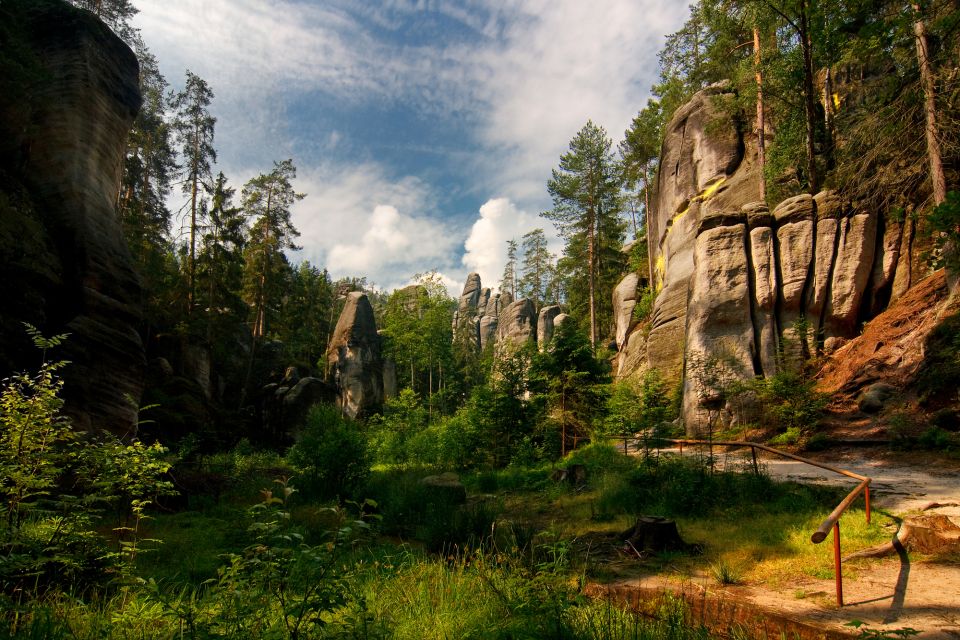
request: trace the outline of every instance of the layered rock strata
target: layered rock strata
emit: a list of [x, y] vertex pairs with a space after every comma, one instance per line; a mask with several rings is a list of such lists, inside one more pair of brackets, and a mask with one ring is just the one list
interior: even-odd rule
[[553, 305], [544, 307], [538, 312], [531, 300], [525, 298], [514, 301], [510, 293], [495, 293], [489, 288], [483, 288], [479, 274], [471, 273], [467, 279], [454, 314], [453, 327], [455, 339], [466, 340], [479, 350], [510, 343], [516, 346], [529, 341], [535, 342], [543, 348], [552, 337], [557, 319], [564, 314], [559, 306]]
[[350, 292], [347, 297], [344, 307], [333, 333], [327, 352], [327, 360], [338, 395], [337, 402], [344, 414], [352, 418], [371, 415], [381, 410], [384, 398], [384, 384], [383, 361], [381, 353], [381, 339], [377, 330], [373, 309], [366, 295], [360, 292]]
[[[136, 329], [141, 319], [141, 286], [121, 230], [115, 209], [128, 133], [141, 103], [138, 63], [132, 51], [93, 15], [55, 0], [9, 2], [6, 15], [12, 16], [20, 46], [12, 55], [27, 54], [36, 71], [14, 92], [5, 83], [0, 100], [0, 174], [20, 185], [31, 199], [33, 212], [61, 272], [22, 300], [6, 299], [7, 306], [22, 319], [36, 317], [45, 333], [70, 333], [66, 346], [56, 356], [72, 361], [64, 371], [66, 410], [80, 429], [106, 429], [123, 436], [135, 433], [146, 365], [143, 345]], [[13, 338], [5, 335], [0, 346], [6, 351]]]
[[759, 199], [761, 182], [751, 136], [744, 135], [738, 122], [720, 105], [728, 96], [726, 87], [715, 86], [701, 92], [677, 112], [667, 128], [649, 228], [651, 271], [657, 293], [648, 335], [624, 328], [632, 283], [625, 281], [613, 300], [618, 313], [617, 337], [619, 373], [654, 367], [668, 380], [684, 385], [683, 413], [688, 432], [695, 435], [708, 423], [731, 421], [728, 390], [733, 382], [775, 374], [780, 368], [817, 354], [829, 353], [858, 332], [860, 324], [878, 313], [910, 287], [909, 229], [876, 211], [858, 210], [832, 191], [787, 198], [771, 211]]

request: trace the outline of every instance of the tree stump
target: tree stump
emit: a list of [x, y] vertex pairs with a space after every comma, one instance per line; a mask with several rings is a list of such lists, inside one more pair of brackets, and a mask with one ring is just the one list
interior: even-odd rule
[[552, 480], [557, 483], [566, 482], [577, 488], [585, 486], [587, 482], [587, 469], [585, 465], [581, 464], [572, 464], [565, 468], [555, 470], [551, 476]]
[[666, 518], [655, 516], [641, 516], [633, 526], [620, 535], [620, 539], [624, 541], [624, 551], [633, 552], [639, 555], [645, 553], [657, 553], [665, 551], [689, 551], [695, 546], [685, 543], [680, 536], [675, 522]]

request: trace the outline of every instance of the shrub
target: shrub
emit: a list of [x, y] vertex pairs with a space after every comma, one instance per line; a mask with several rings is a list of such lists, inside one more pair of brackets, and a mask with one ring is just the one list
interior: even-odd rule
[[319, 498], [348, 497], [366, 481], [370, 467], [366, 439], [358, 425], [344, 417], [336, 407], [328, 405], [316, 405], [310, 409], [300, 441], [291, 447], [287, 454], [287, 460], [297, 471], [298, 485], [306, 496]]
[[945, 450], [949, 450], [953, 443], [953, 439], [950, 433], [934, 425], [922, 433], [917, 440], [919, 445], [924, 448], [928, 449]]
[[621, 452], [613, 445], [601, 442], [589, 444], [574, 451], [567, 456], [564, 462], [567, 466], [576, 464], [580, 464], [586, 467], [588, 478], [595, 478], [610, 473], [625, 473], [635, 467], [635, 461]]
[[[55, 586], [79, 591], [106, 583], [118, 569], [130, 568], [139, 548], [139, 523], [145, 516], [145, 510], [159, 494], [173, 492], [170, 483], [161, 479], [170, 466], [163, 458], [165, 451], [160, 445], [146, 446], [138, 442], [124, 444], [111, 437], [91, 437], [74, 430], [61, 411], [59, 370], [68, 363], [47, 361], [46, 352], [62, 343], [66, 335], [45, 338], [29, 324], [26, 329], [44, 356], [40, 371], [34, 375], [18, 374], [5, 381], [0, 396], [0, 495], [6, 516], [0, 519], [0, 591], [32, 595]], [[110, 552], [105, 541], [94, 529], [107, 506], [116, 507], [119, 551]]]
[[754, 382], [754, 388], [766, 416], [774, 421], [779, 429], [788, 435], [784, 436], [794, 442], [803, 431], [811, 429], [816, 425], [828, 403], [828, 396], [815, 390], [815, 380], [793, 371], [781, 371], [768, 378], [758, 379]]

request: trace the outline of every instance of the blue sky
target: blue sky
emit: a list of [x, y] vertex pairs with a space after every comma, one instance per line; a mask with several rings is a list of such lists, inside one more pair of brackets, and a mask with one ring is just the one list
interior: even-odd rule
[[505, 241], [550, 223], [537, 215], [551, 205], [545, 184], [569, 141], [588, 118], [604, 126], [616, 143], [647, 98], [657, 71], [656, 55], [665, 34], [677, 30], [687, 14], [686, 3], [645, 0], [493, 0], [364, 2], [344, 0], [140, 0], [136, 23], [172, 86], [181, 87], [186, 68], [206, 79], [215, 92], [217, 165], [238, 189], [248, 178], [271, 169], [273, 161], [292, 157], [298, 169], [297, 189], [308, 195], [293, 211], [303, 250], [291, 256], [329, 269], [334, 277], [360, 275], [388, 290], [407, 283], [415, 273], [437, 269], [456, 293], [469, 271], [479, 271], [486, 286], [495, 286], [505, 261]]

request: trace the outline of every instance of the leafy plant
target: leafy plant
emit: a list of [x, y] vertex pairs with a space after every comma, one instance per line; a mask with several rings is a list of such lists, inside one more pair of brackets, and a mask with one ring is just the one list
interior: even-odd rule
[[[279, 479], [277, 493], [264, 488], [262, 501], [249, 509], [253, 522], [248, 529], [255, 539], [242, 553], [230, 555], [212, 585], [212, 596], [216, 602], [213, 626], [228, 634], [247, 635], [263, 635], [280, 631], [293, 639], [302, 637], [306, 630], [326, 626], [329, 614], [347, 603], [346, 580], [349, 574], [341, 563], [340, 555], [345, 545], [368, 528], [366, 509], [377, 506], [369, 501], [357, 506], [360, 516], [351, 518], [345, 509], [338, 507], [323, 509], [333, 517], [335, 525], [320, 545], [310, 545], [293, 525], [288, 503], [295, 490], [287, 479]], [[278, 620], [279, 629], [271, 627]]]
[[336, 407], [328, 405], [318, 405], [311, 408], [300, 440], [287, 452], [287, 460], [298, 472], [298, 481], [304, 489], [306, 495], [317, 498], [348, 497], [365, 482], [370, 468], [370, 464], [365, 435], [360, 430], [359, 425], [345, 418]]
[[952, 191], [947, 194], [945, 201], [933, 209], [926, 219], [929, 230], [933, 237], [934, 246], [935, 250], [930, 258], [932, 265], [936, 268], [944, 267], [956, 274], [960, 271], [960, 192]]
[[[126, 445], [108, 437], [92, 437], [76, 431], [61, 412], [63, 402], [59, 396], [63, 385], [57, 374], [67, 363], [47, 360], [47, 351], [60, 345], [67, 336], [43, 337], [37, 329], [27, 324], [27, 332], [44, 356], [37, 374], [18, 374], [5, 381], [0, 397], [0, 493], [6, 513], [0, 524], [0, 550], [7, 560], [0, 570], [0, 591], [38, 592], [55, 585], [81, 589], [109, 578], [112, 563], [119, 562], [128, 569], [137, 558], [139, 526], [153, 497], [173, 489], [162, 476], [170, 466], [160, 458], [165, 450], [157, 444], [149, 448], [137, 442]], [[97, 534], [94, 527], [108, 505], [117, 507], [120, 548], [115, 554], [106, 552], [104, 539]]]

